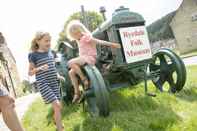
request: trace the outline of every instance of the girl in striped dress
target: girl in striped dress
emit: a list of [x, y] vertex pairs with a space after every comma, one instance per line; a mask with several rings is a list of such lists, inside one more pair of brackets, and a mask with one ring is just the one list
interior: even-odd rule
[[31, 49], [31, 54], [30, 52], [28, 56], [29, 62], [29, 76], [36, 75], [36, 80], [38, 87], [39, 90], [43, 99], [46, 104], [52, 104], [53, 112], [54, 110], [54, 115], [53, 115], [56, 125], [58, 131], [63, 131], [63, 126], [61, 120], [61, 109], [62, 107], [60, 101], [60, 90], [58, 82], [57, 73], [53, 56], [50, 50], [50, 46], [51, 38], [49, 34], [50, 33], [41, 32], [37, 32], [34, 39], [32, 40]]

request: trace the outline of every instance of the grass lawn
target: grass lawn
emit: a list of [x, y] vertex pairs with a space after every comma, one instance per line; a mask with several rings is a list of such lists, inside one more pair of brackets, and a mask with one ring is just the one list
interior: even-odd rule
[[183, 58], [195, 56], [197, 56], [197, 50], [193, 51], [189, 53], [183, 54], [182, 53], [181, 58]]
[[[152, 97], [146, 96], [144, 94], [143, 84], [139, 84], [136, 88], [134, 87], [122, 89], [118, 91], [114, 92], [110, 95], [111, 99], [110, 108], [111, 106], [111, 112], [109, 117], [105, 118], [100, 117], [92, 118], [87, 112], [83, 112], [82, 107], [78, 105], [65, 106], [63, 112], [63, 120], [66, 130], [67, 131], [197, 131], [197, 74], [197, 66], [191, 66], [187, 68], [187, 74], [188, 74], [186, 86], [184, 88], [181, 92], [177, 94], [161, 93], [158, 92], [156, 97]], [[23, 123], [27, 131], [55, 131], [55, 128], [53, 124], [48, 124], [50, 117], [46, 117], [50, 112], [50, 106], [45, 106], [40, 97], [37, 101], [33, 103], [31, 107], [26, 114], [23, 120]], [[150, 88], [154, 88], [152, 84], [148, 83]]]

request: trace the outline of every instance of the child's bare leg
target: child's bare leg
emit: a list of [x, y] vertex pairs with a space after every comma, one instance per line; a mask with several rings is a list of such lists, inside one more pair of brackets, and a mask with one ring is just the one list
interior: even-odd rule
[[81, 70], [80, 66], [77, 64], [73, 64], [72, 67], [76, 72], [78, 76], [79, 74], [80, 79], [82, 80], [86, 79], [86, 77], [82, 71]]
[[15, 110], [14, 107], [14, 103], [10, 100], [9, 100], [8, 96], [4, 96], [0, 98], [1, 100], [0, 99], [0, 104], [2, 104], [1, 106], [3, 107], [1, 108], [3, 119], [6, 124], [11, 131], [24, 131], [21, 125]]
[[77, 78], [75, 70], [71, 68], [70, 72], [69, 70], [69, 74], [73, 87], [74, 85], [74, 91], [75, 95], [72, 102], [75, 102], [79, 97], [80, 93], [79, 89], [78, 78]]
[[53, 115], [56, 125], [58, 131], [63, 131], [64, 129], [61, 118], [61, 107], [62, 109], [61, 104], [58, 100], [52, 102], [52, 107], [54, 111], [54, 117]]
[[[76, 72], [76, 73], [80, 78], [83, 82], [85, 86], [85, 89], [87, 89], [89, 84], [89, 82], [85, 75], [84, 74], [81, 70], [80, 66], [77, 64], [72, 64], [71, 66]], [[79, 62], [81, 65], [80, 61]]]
[[78, 57], [71, 60], [72, 61], [69, 66], [76, 71], [77, 75], [79, 75], [80, 79], [82, 79], [82, 81], [85, 77], [86, 78], [81, 70], [80, 66], [82, 66], [86, 63], [85, 62], [81, 57]]

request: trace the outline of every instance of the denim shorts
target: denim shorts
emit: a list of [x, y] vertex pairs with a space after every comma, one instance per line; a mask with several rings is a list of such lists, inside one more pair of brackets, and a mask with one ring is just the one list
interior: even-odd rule
[[8, 91], [7, 90], [4, 86], [0, 85], [0, 96], [7, 96], [8, 95]]

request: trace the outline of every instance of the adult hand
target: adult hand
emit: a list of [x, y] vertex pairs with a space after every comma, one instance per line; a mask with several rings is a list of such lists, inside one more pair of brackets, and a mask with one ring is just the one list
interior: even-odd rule
[[14, 108], [15, 106], [15, 98], [11, 97], [13, 96], [7, 95], [9, 96], [3, 96], [6, 100], [7, 98], [7, 102], [10, 104], [8, 105]]
[[7, 96], [9, 100], [10, 101], [14, 103], [15, 101], [15, 99], [11, 96]]

